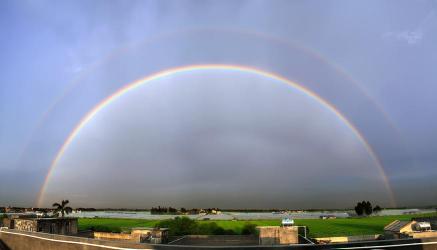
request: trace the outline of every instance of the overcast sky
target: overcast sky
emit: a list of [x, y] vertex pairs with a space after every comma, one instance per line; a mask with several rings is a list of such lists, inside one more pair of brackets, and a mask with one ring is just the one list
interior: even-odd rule
[[[0, 72], [0, 205], [34, 206], [52, 161], [68, 136], [86, 113], [111, 94], [133, 81], [166, 69], [197, 64], [229, 64], [253, 67], [280, 75], [301, 85], [330, 103], [356, 128], [364, 140], [331, 109], [319, 101], [284, 83], [255, 73], [214, 69], [180, 73], [148, 83], [124, 95], [107, 106], [85, 125], [69, 145], [55, 167], [42, 201], [45, 206], [61, 199], [70, 199], [72, 206], [103, 207], [138, 207], [165, 206], [243, 208], [344, 208], [364, 199], [386, 206], [413, 206], [434, 205], [437, 198], [437, 70], [437, 1], [381, 1], [1, 1]], [[388, 189], [379, 165], [383, 167], [393, 193]], [[369, 152], [366, 142], [375, 153]]]

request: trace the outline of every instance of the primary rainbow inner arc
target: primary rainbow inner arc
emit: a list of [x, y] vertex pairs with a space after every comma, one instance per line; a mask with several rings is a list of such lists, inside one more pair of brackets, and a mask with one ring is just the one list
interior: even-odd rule
[[239, 65], [217, 64], [206, 64], [202, 65], [192, 65], [173, 68], [161, 71], [133, 82], [126, 85], [99, 103], [84, 116], [71, 132], [63, 144], [50, 165], [48, 172], [37, 198], [37, 206], [42, 206], [42, 201], [50, 179], [53, 172], [57, 164], [70, 144], [79, 133], [84, 126], [101, 110], [128, 92], [132, 91], [142, 85], [161, 78], [185, 72], [208, 70], [218, 70], [237, 71], [255, 74], [261, 76], [282, 82], [290, 86], [316, 101], [321, 105], [330, 111], [341, 121], [349, 127], [365, 147], [368, 152], [378, 167], [388, 193], [390, 201], [390, 205], [395, 206], [395, 202], [394, 195], [383, 167], [375, 152], [370, 146], [363, 136], [345, 116], [331, 104], [312, 91], [280, 75], [252, 67]]

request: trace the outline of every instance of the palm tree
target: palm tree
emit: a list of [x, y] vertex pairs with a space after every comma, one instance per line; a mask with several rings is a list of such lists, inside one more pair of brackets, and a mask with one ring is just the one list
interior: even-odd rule
[[53, 213], [57, 218], [61, 212], [61, 217], [64, 217], [64, 214], [68, 214], [72, 212], [72, 208], [68, 206], [66, 206], [69, 202], [69, 200], [62, 200], [61, 204], [57, 203], [55, 203], [51, 206], [55, 207], [55, 209]]

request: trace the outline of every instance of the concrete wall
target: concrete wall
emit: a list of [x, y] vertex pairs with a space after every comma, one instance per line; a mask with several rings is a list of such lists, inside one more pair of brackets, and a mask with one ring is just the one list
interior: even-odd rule
[[298, 227], [291, 226], [291, 227], [268, 226], [263, 226], [259, 227], [256, 227], [260, 230], [259, 236], [259, 240], [261, 245], [268, 245], [297, 244], [299, 243], [298, 232]]
[[78, 223], [77, 218], [39, 218], [41, 219], [33, 218], [18, 218], [11, 220], [14, 225], [7, 228], [21, 230], [21, 231], [38, 232], [51, 233], [69, 235], [73, 235], [77, 234], [78, 230]]
[[350, 236], [332, 237], [328, 237], [316, 238], [314, 239], [318, 242], [333, 243], [343, 243], [361, 241], [365, 241], [376, 240], [381, 235], [363, 235], [361, 236]]
[[168, 244], [175, 245], [186, 245], [207, 246], [248, 246], [259, 245], [259, 240], [257, 236], [251, 235], [188, 235], [186, 236], [182, 236], [175, 240], [174, 240]]
[[14, 219], [15, 223], [14, 228], [18, 230], [33, 232], [37, 232], [37, 221], [35, 220], [16, 219]]
[[400, 229], [400, 233], [408, 233], [414, 231], [413, 225], [414, 226], [416, 222], [417, 221], [412, 221]]
[[[94, 237], [95, 239], [112, 240], [128, 240], [133, 241], [136, 239], [132, 236], [134, 235], [123, 233], [116, 233], [98, 232], [94, 232]], [[136, 241], [139, 242], [139, 241], [140, 240]]]
[[[212, 249], [207, 247], [197, 246], [165, 245], [154, 245], [138, 243], [134, 243], [126, 241], [109, 241], [92, 239], [68, 236], [29, 232], [23, 232], [15, 230], [0, 230], [0, 249], [26, 250], [30, 249], [35, 250], [55, 250], [59, 249], [72, 250], [94, 250], [115, 249], [119, 250], [136, 249], [150, 249], [173, 250], [198, 249]], [[225, 246], [220, 246], [213, 248], [216, 250], [223, 250], [236, 249], [241, 250], [245, 249], [252, 250], [259, 249], [266, 250], [270, 249], [274, 250], [291, 249], [295, 250], [320, 249], [325, 249], [368, 246], [364, 249], [381, 248], [385, 245], [408, 244], [414, 244], [402, 249], [421, 250], [433, 250], [437, 249], [437, 238], [428, 238], [424, 239], [414, 239], [386, 241], [374, 241], [362, 243], [337, 244], [319, 245], [280, 246], [254, 246], [250, 247], [238, 246], [229, 247]], [[428, 242], [431, 244], [423, 245], [418, 245], [424, 242]]]
[[168, 242], [168, 230], [152, 229], [136, 229], [132, 230], [130, 234], [122, 233], [114, 233], [98, 232], [94, 232], [93, 236], [95, 239], [114, 240], [127, 240], [139, 243], [146, 243], [159, 244]]
[[409, 233], [410, 236], [414, 238], [436, 238], [437, 236], [437, 231], [429, 231], [425, 232], [417, 232]]
[[28, 249], [37, 250], [55, 250], [59, 249], [68, 250], [100, 250], [105, 249], [105, 246], [115, 247], [121, 250], [125, 248], [130, 249], [153, 249], [153, 246], [149, 246], [145, 244], [136, 243], [125, 241], [109, 241], [85, 238], [70, 236], [58, 235], [35, 232], [29, 232], [14, 230], [3, 230], [0, 231], [0, 242], [6, 250], [30, 250]]

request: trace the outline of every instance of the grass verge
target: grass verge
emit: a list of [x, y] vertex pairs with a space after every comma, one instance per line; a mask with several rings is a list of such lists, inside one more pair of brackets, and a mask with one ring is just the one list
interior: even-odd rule
[[[376, 216], [360, 218], [330, 219], [325, 220], [319, 219], [301, 219], [295, 220], [295, 224], [309, 227], [309, 237], [349, 236], [356, 235], [364, 235], [379, 234], [383, 233], [384, 226], [395, 220], [410, 220], [414, 217], [425, 216], [437, 216], [437, 212], [430, 214], [424, 214], [388, 216]], [[133, 227], [154, 227], [160, 220], [131, 219], [97, 218], [79, 218], [79, 230], [90, 230], [109, 232], [128, 232]], [[245, 224], [250, 223], [259, 226], [280, 226], [280, 220], [240, 220], [236, 221], [214, 220], [210, 221], [197, 221], [201, 224], [215, 222], [219, 226], [226, 230], [232, 230], [237, 234], [241, 234], [242, 229]]]

